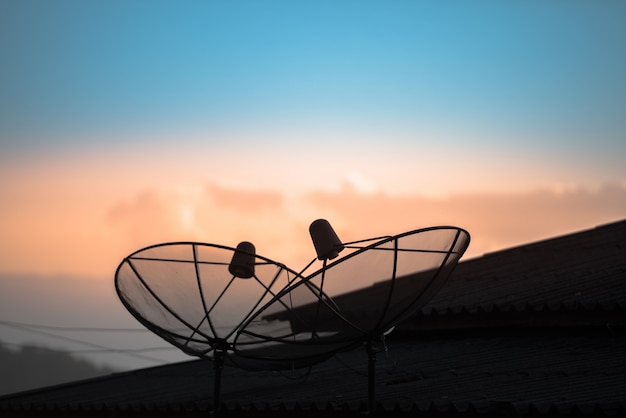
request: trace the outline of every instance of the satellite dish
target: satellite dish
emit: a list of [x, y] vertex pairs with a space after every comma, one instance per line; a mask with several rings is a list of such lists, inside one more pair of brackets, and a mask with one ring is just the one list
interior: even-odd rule
[[215, 370], [213, 392], [214, 413], [220, 408], [221, 374], [224, 362], [228, 361], [240, 367], [257, 368], [286, 368], [290, 365], [283, 359], [274, 362], [250, 360], [246, 358], [239, 361], [234, 353], [233, 344], [236, 333], [247, 319], [261, 306], [269, 301], [300, 276], [282, 264], [256, 254], [255, 246], [248, 242], [242, 242], [235, 248], [220, 245], [190, 242], [176, 242], [153, 245], [139, 250], [126, 257], [117, 268], [115, 276], [115, 286], [119, 299], [132, 315], [148, 329], [188, 354], [204, 358], [212, 356]]
[[122, 303], [140, 323], [187, 354], [202, 357], [212, 357], [215, 365], [214, 388], [214, 410], [219, 406], [221, 371], [225, 360], [242, 368], [279, 370], [310, 366], [328, 358], [337, 352], [365, 343], [370, 357], [370, 409], [374, 398], [373, 365], [376, 358], [371, 348], [372, 341], [421, 308], [441, 287], [469, 245], [469, 232], [456, 227], [431, 227], [396, 235], [343, 243], [326, 220], [320, 219], [311, 224], [310, 233], [318, 256], [298, 273], [282, 264], [257, 254], [253, 243], [243, 241], [235, 248], [220, 245], [190, 242], [164, 243], [143, 248], [126, 257], [117, 268], [115, 276], [116, 291]]
[[284, 289], [245, 321], [235, 337], [234, 350], [239, 356], [265, 360], [287, 359], [306, 363], [306, 358], [333, 354], [338, 350], [348, 349], [370, 338], [380, 336], [425, 305], [443, 285], [469, 244], [469, 235], [465, 230], [454, 227], [431, 227], [384, 238], [366, 246], [352, 246], [344, 243], [352, 252], [306, 276]]
[[[327, 258], [336, 257], [336, 251], [318, 251], [323, 262], [322, 267], [286, 288], [247, 319], [236, 335], [234, 349], [237, 356], [271, 362], [280, 359], [304, 364], [365, 343], [369, 358], [369, 409], [374, 410], [374, 376], [375, 354], [372, 348], [372, 342], [388, 332], [399, 322], [419, 310], [438, 292], [469, 245], [470, 234], [458, 227], [432, 227], [378, 239], [365, 247], [341, 243], [329, 232], [328, 238], [320, 242], [335, 242], [334, 247], [352, 251], [327, 266]], [[316, 245], [317, 250], [325, 245]]]
[[215, 350], [223, 352], [227, 358], [233, 354], [232, 345], [236, 332], [241, 326], [259, 307], [266, 303], [297, 278], [298, 274], [281, 264], [256, 254], [254, 245], [248, 242], [242, 242], [235, 248], [220, 245], [188, 242], [176, 242], [150, 246], [137, 251], [126, 257], [118, 267], [115, 276], [115, 285], [118, 296], [123, 304], [140, 323], [187, 354], [201, 357], [212, 356]]

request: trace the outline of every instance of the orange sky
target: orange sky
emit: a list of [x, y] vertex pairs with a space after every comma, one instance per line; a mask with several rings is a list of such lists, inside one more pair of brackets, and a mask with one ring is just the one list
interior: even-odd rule
[[464, 160], [451, 151], [449, 160], [437, 155], [438, 166], [418, 155], [408, 155], [393, 149], [383, 156], [384, 143], [359, 149], [358, 141], [339, 143], [336, 148], [317, 148], [309, 141], [300, 149], [296, 145], [282, 150], [256, 145], [239, 149], [205, 146], [194, 149], [157, 149], [150, 151], [124, 147], [55, 156], [42, 156], [13, 161], [1, 167], [0, 188], [4, 201], [0, 208], [0, 272], [17, 273], [57, 274], [112, 279], [116, 266], [125, 255], [142, 247], [160, 242], [191, 240], [234, 246], [244, 239], [255, 243], [258, 253], [298, 269], [315, 255], [308, 236], [308, 224], [318, 218], [327, 218], [345, 241], [401, 232], [433, 225], [454, 225], [468, 229], [473, 237], [467, 257], [600, 224], [626, 217], [626, 187], [620, 182], [577, 184], [575, 179], [558, 182], [550, 177], [549, 169], [559, 173], [562, 179], [570, 179], [555, 167], [540, 167], [523, 182], [523, 174], [533, 172], [533, 167], [507, 160], [471, 157]]

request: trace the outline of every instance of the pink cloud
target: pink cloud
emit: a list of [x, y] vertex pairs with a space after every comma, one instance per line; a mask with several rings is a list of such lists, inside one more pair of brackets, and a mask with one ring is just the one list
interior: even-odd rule
[[264, 190], [258, 191], [235, 189], [222, 186], [210, 183], [206, 185], [206, 191], [216, 206], [227, 208], [247, 213], [252, 213], [264, 210], [268, 210], [273, 211], [280, 210], [283, 203], [283, 198], [281, 194], [277, 192]]
[[9, 189], [10, 204], [3, 206], [0, 222], [6, 234], [1, 241], [0, 271], [85, 274], [109, 277], [124, 256], [144, 246], [171, 241], [198, 241], [233, 246], [244, 240], [254, 242], [260, 254], [298, 269], [315, 256], [308, 232], [309, 223], [318, 218], [327, 218], [344, 241], [398, 233], [432, 225], [455, 225], [468, 229], [472, 236], [468, 257], [597, 225], [626, 217], [626, 187], [609, 184], [595, 191], [576, 187], [554, 190], [543, 189], [521, 193], [471, 193], [451, 195], [447, 197], [394, 196], [372, 188], [360, 188], [347, 182], [339, 191], [312, 191], [301, 195], [278, 191], [271, 187], [250, 189], [208, 182], [188, 187], [172, 185], [130, 190], [102, 189], [100, 194], [89, 188], [90, 198], [85, 200], [79, 186], [62, 188], [49, 196], [35, 188], [23, 197], [14, 189]]
[[[286, 205], [286, 197], [275, 191], [248, 191], [209, 183], [193, 198], [171, 192], [143, 192], [129, 202], [118, 204], [109, 211], [109, 217], [114, 227], [137, 245], [176, 240], [197, 240], [232, 246], [243, 240], [252, 240], [263, 255], [284, 262], [303, 263], [314, 255], [308, 234], [308, 224], [319, 217], [328, 219], [344, 241], [392, 234], [435, 225], [453, 225], [465, 228], [473, 235], [468, 257], [492, 251], [586, 228], [626, 217], [626, 190], [620, 186], [608, 185], [596, 191], [572, 188], [564, 191], [539, 190], [523, 193], [499, 194], [462, 194], [441, 198], [413, 196], [409, 197], [394, 197], [381, 192], [371, 193], [360, 192], [348, 185], [339, 192], [319, 191], [310, 193], [294, 204]], [[186, 207], [193, 216], [192, 224], [184, 226], [180, 214], [180, 207]]]
[[295, 231], [301, 229], [302, 235], [306, 237], [307, 225], [300, 225], [298, 221], [291, 216], [284, 202], [284, 196], [277, 192], [266, 190], [249, 190], [208, 183], [192, 192], [181, 190], [149, 190], [141, 192], [131, 199], [113, 205], [108, 212], [108, 220], [110, 227], [119, 238], [119, 242], [132, 243], [132, 248], [137, 249], [144, 246], [162, 242], [181, 241], [200, 241], [235, 247], [240, 241], [253, 241], [262, 255], [282, 261], [281, 255], [288, 257], [294, 252], [292, 236]]
[[411, 197], [394, 197], [379, 193], [374, 195], [357, 193], [348, 187], [340, 193], [324, 192], [310, 193], [307, 201], [321, 213], [326, 213], [329, 220], [333, 221], [345, 240], [362, 237], [399, 233], [408, 230], [434, 225], [453, 225], [467, 228], [472, 235], [472, 243], [468, 255], [474, 255], [590, 227], [626, 217], [626, 189], [615, 185], [607, 185], [597, 191], [578, 189], [561, 192], [542, 190], [523, 193], [499, 194], [479, 194], [455, 195], [445, 198]]

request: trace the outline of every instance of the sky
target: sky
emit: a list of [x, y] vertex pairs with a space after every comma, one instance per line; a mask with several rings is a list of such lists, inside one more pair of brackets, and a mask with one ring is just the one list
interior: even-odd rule
[[[0, 2], [0, 282], [5, 300], [0, 315], [4, 320], [65, 327], [108, 327], [137, 326], [116, 299], [112, 281], [116, 267], [126, 255], [148, 245], [181, 239], [235, 246], [243, 239], [255, 243], [258, 253], [297, 269], [315, 256], [307, 226], [318, 217], [328, 219], [344, 242], [436, 225], [457, 225], [473, 234], [466, 258], [626, 218], [626, 25], [626, 3], [615, 1], [583, 2], [407, 1], [183, 1], [39, 2]], [[2, 338], [18, 344], [38, 335], [9, 335], [5, 328]]]

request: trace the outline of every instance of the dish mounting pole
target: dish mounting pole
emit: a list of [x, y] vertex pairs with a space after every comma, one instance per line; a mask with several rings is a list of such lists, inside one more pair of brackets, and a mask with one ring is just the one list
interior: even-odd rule
[[212, 416], [216, 417], [220, 409], [221, 401], [221, 387], [222, 373], [224, 365], [225, 357], [225, 352], [222, 344], [218, 342], [213, 355], [214, 380], [213, 391], [213, 405]]
[[366, 349], [368, 357], [368, 412], [370, 416], [374, 415], [375, 407], [375, 380], [376, 358], [376, 354], [373, 345], [372, 340], [368, 339], [366, 343]]

